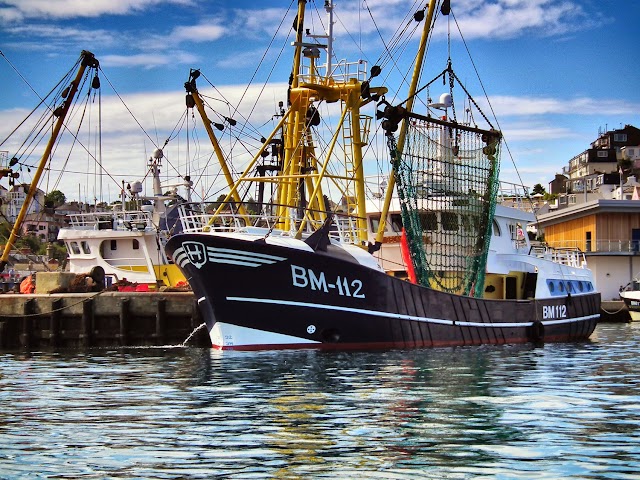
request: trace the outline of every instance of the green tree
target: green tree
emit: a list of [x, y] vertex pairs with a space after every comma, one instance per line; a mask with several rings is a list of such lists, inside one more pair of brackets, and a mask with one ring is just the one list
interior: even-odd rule
[[535, 196], [535, 194], [540, 194], [544, 195], [546, 192], [545, 188], [539, 183], [533, 186], [532, 192]]
[[66, 202], [66, 197], [64, 193], [58, 190], [53, 190], [45, 195], [45, 202], [50, 202], [54, 208], [58, 207], [62, 205]]
[[216, 209], [220, 207], [224, 201], [226, 197], [226, 194], [223, 194], [219, 195], [216, 201], [212, 204], [213, 209]]
[[[52, 247], [51, 256], [57, 260], [62, 264], [65, 260], [67, 256], [67, 252], [66, 247], [55, 242], [52, 245]], [[46, 251], [46, 247], [45, 245], [45, 249]]]
[[247, 212], [251, 215], [258, 215], [260, 212], [260, 205], [251, 197], [250, 196], [246, 203], [246, 208]]

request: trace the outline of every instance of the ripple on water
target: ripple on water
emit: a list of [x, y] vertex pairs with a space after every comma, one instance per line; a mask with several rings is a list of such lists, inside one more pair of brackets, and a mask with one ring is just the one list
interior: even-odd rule
[[0, 478], [30, 478], [34, 474], [59, 478], [388, 478], [509, 478], [636, 478], [640, 476], [640, 327], [624, 325], [600, 325], [592, 342], [534, 347], [528, 345], [375, 352], [230, 352], [177, 348], [108, 350], [0, 354]]

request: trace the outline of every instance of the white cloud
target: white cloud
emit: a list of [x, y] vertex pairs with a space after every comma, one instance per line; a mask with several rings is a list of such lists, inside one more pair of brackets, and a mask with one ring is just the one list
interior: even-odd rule
[[193, 5], [193, 0], [77, 0], [4, 0], [3, 4], [13, 7], [5, 10], [13, 10], [15, 15], [19, 15], [26, 18], [61, 18], [94, 17], [106, 14], [112, 14], [121, 15], [144, 10], [150, 7], [166, 3], [170, 4]]
[[106, 46], [111, 46], [123, 41], [120, 36], [114, 37], [113, 32], [102, 29], [95, 29], [87, 30], [74, 27], [64, 27], [53, 24], [49, 25], [28, 24], [22, 25], [18, 24], [13, 26], [6, 26], [5, 31], [15, 36], [26, 38], [40, 37], [46, 38], [50, 41], [56, 42], [60, 41], [67, 45], [71, 42], [81, 42], [87, 44]]
[[148, 69], [169, 65], [174, 65], [183, 64], [189, 65], [198, 61], [199, 57], [193, 54], [187, 52], [175, 51], [177, 52], [155, 53], [157, 54], [145, 53], [130, 55], [105, 55], [100, 58], [101, 66], [106, 67], [141, 67]]
[[[181, 132], [174, 132], [175, 125], [180, 125], [185, 112], [184, 90], [176, 90], [171, 92], [130, 94], [121, 95], [126, 107], [117, 96], [103, 94], [101, 100], [101, 111], [102, 165], [110, 175], [103, 175], [103, 193], [107, 195], [107, 187], [112, 198], [116, 195], [121, 181], [135, 181], [145, 176], [148, 157], [156, 146], [163, 147], [166, 139], [174, 133], [179, 133], [164, 149], [166, 158], [163, 168], [163, 174], [174, 181], [178, 172], [185, 175], [187, 162], [195, 175], [198, 169], [213, 177], [216, 165], [205, 167], [213, 149], [201, 127], [202, 122], [196, 111], [190, 112]], [[76, 123], [80, 115], [68, 118], [68, 131], [64, 132], [60, 143], [56, 148], [50, 182], [54, 181], [63, 162], [68, 158], [67, 169], [71, 172], [62, 176], [58, 188], [70, 198], [77, 197], [78, 188], [87, 189], [89, 198], [93, 198], [96, 180], [91, 178], [96, 168], [93, 158], [98, 156], [95, 133], [97, 129], [97, 106], [93, 106], [90, 113], [96, 118], [85, 118], [85, 128], [90, 120], [92, 134], [82, 129], [75, 143], [69, 131], [77, 131]], [[200, 90], [207, 102], [223, 116], [232, 116], [238, 123], [233, 132], [239, 133], [245, 117], [253, 110], [251, 125], [264, 125], [262, 134], [268, 134], [275, 107], [272, 99], [284, 97], [287, 88], [286, 84], [273, 84], [263, 91], [261, 85], [248, 88], [243, 85], [221, 87], [217, 90], [207, 87], [203, 81]], [[230, 152], [235, 169], [242, 169], [249, 157], [246, 149], [229, 137], [230, 132], [228, 128], [223, 133], [217, 132], [225, 152], [229, 151], [229, 145], [234, 144], [238, 148]], [[4, 138], [27, 113], [27, 109], [0, 110], [0, 139]], [[18, 138], [25, 135], [33, 126], [31, 121], [21, 129], [17, 136], [0, 147], [13, 155], [25, 138]], [[237, 105], [244, 94], [248, 100], [241, 105], [240, 113], [233, 114], [229, 105]], [[261, 135], [245, 128], [244, 136], [251, 133], [254, 138], [248, 140], [254, 147]], [[38, 162], [41, 151], [36, 149], [26, 163], [33, 164]], [[212, 122], [221, 122], [220, 117], [207, 107]], [[212, 178], [206, 177], [200, 190], [208, 190]], [[190, 137], [190, 161], [187, 157], [187, 129]], [[261, 92], [261, 98], [254, 107], [253, 103]], [[193, 130], [194, 123], [199, 128], [199, 134]], [[24, 181], [28, 181], [28, 173], [24, 171]], [[73, 142], [74, 146], [72, 154], [68, 153]], [[217, 191], [223, 187], [217, 186], [211, 191]]]
[[174, 28], [174, 29], [170, 36], [172, 41], [181, 41], [202, 42], [216, 40], [225, 35], [226, 29], [223, 27], [214, 23], [210, 24], [203, 24], [188, 26], [181, 26]]
[[[503, 39], [517, 37], [532, 32], [541, 35], [560, 35], [593, 27], [602, 23], [601, 17], [593, 18], [586, 13], [580, 2], [572, 0], [461, 0], [453, 3], [452, 11], [461, 30], [467, 40], [474, 38]], [[358, 31], [350, 33], [357, 38], [361, 35], [376, 34], [378, 28], [384, 36], [393, 33], [403, 23], [412, 28], [416, 25], [411, 15], [405, 17], [406, 2], [398, 1], [368, 0], [364, 2], [343, 2], [335, 9], [337, 21], [335, 28], [336, 35], [346, 35], [346, 29], [358, 24]], [[442, 17], [436, 25], [434, 36], [442, 38], [446, 37], [450, 25], [452, 31], [458, 31], [452, 15], [449, 26]], [[375, 20], [375, 25], [370, 19], [371, 15]]]
[[[499, 118], [510, 116], [545, 115], [552, 114], [589, 115], [601, 115], [604, 111], [609, 115], [625, 115], [637, 113], [640, 109], [640, 105], [634, 104], [623, 100], [599, 99], [584, 97], [569, 99], [562, 99], [547, 97], [492, 96], [490, 100], [494, 110]], [[483, 110], [488, 111], [485, 101], [477, 100]]]
[[23, 15], [18, 9], [14, 8], [0, 8], [0, 22], [10, 24], [14, 22], [19, 21], [23, 19]]

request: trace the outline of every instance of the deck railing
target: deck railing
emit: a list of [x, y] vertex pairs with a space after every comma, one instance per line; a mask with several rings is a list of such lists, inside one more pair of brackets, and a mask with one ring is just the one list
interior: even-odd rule
[[[204, 230], [223, 232], [239, 231], [239, 230], [277, 236], [295, 236], [300, 224], [299, 220], [291, 223], [293, 228], [289, 231], [281, 230], [282, 220], [272, 213], [275, 209], [272, 204], [267, 205], [262, 209], [262, 213], [249, 213], [242, 215], [236, 211], [237, 209], [223, 211], [214, 217], [214, 209], [196, 205], [185, 204], [179, 207], [178, 210], [183, 232], [188, 233], [200, 232]], [[357, 216], [337, 213], [333, 215], [333, 220], [329, 234], [331, 238], [347, 243], [357, 243], [359, 236]], [[318, 222], [308, 221], [306, 233], [310, 233], [322, 225]], [[362, 237], [366, 238], [366, 231]]]
[[587, 266], [586, 258], [584, 252], [576, 248], [554, 248], [544, 244], [542, 245], [533, 245], [530, 250], [530, 254], [537, 257], [555, 262], [564, 265], [576, 268], [586, 268]]
[[143, 211], [119, 211], [117, 212], [97, 212], [73, 214], [68, 215], [70, 228], [75, 229], [92, 229], [96, 230], [113, 229], [144, 230], [153, 226], [150, 212]]

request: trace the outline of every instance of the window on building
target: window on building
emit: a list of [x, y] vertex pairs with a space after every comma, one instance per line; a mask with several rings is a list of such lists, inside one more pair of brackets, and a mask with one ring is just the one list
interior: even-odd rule
[[442, 226], [443, 230], [448, 231], [458, 231], [458, 214], [454, 212], [442, 212], [441, 214]]
[[422, 229], [425, 231], [433, 231], [437, 230], [438, 226], [437, 219], [437, 214], [434, 212], [420, 212], [419, 216]]
[[372, 216], [369, 218], [370, 226], [372, 232], [377, 232], [379, 227], [380, 220], [380, 216], [375, 215], [377, 216]]
[[600, 150], [597, 152], [597, 156], [600, 158], [608, 158], [609, 154], [607, 150]]
[[501, 231], [498, 223], [494, 220], [493, 219], [492, 225], [493, 235], [496, 236], [501, 236]]
[[395, 232], [401, 232], [403, 227], [402, 221], [401, 214], [391, 214], [390, 217], [392, 230]]
[[627, 134], [617, 133], [619, 134], [614, 134], [614, 142], [626, 142], [627, 140]]

